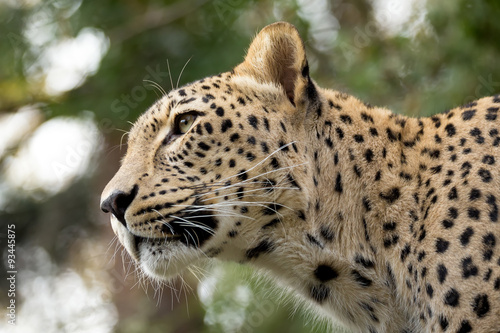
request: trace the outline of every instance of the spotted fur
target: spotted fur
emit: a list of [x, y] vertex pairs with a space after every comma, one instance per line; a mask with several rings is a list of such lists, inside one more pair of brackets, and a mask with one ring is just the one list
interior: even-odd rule
[[[499, 96], [487, 97], [429, 118], [410, 118], [368, 105], [349, 95], [319, 87], [310, 77], [303, 44], [295, 28], [288, 23], [276, 23], [263, 29], [252, 43], [244, 62], [229, 72], [206, 78], [170, 92], [156, 103], [136, 121], [130, 133], [127, 152], [120, 169], [104, 190], [101, 208], [113, 213], [112, 226], [121, 242], [146, 273], [156, 278], [167, 279], [181, 273], [185, 268], [209, 257], [252, 264], [269, 272], [328, 315], [336, 318], [357, 332], [500, 332], [500, 168]], [[178, 133], [176, 122], [186, 112], [197, 118], [185, 133]]]

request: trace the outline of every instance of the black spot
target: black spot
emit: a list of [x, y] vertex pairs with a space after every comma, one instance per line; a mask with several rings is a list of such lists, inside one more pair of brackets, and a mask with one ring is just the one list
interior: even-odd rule
[[333, 140], [332, 142], [331, 138], [327, 138], [326, 137], [325, 142], [329, 148], [333, 148]]
[[371, 135], [375, 137], [376, 136], [378, 136], [378, 132], [377, 129], [372, 127], [371, 129], [370, 127], [370, 131], [369, 129]]
[[306, 235], [309, 242], [314, 245], [319, 247], [322, 248], [324, 247], [322, 243], [318, 241], [315, 237], [308, 233]]
[[338, 137], [339, 139], [343, 139], [344, 135], [344, 133], [342, 129], [338, 127], [336, 127], [336, 130], [335, 128]]
[[397, 137], [390, 128], [387, 128], [386, 131], [388, 139], [392, 142], [394, 142], [398, 139]]
[[372, 150], [371, 149], [367, 149], [365, 152], [364, 156], [368, 163], [369, 163], [373, 161], [374, 154]]
[[216, 114], [220, 117], [224, 116], [224, 109], [222, 107], [218, 107], [215, 112], [216, 112]]
[[233, 126], [232, 121], [229, 119], [225, 119], [222, 121], [221, 128], [221, 132], [224, 133], [230, 128]]
[[271, 160], [271, 166], [275, 169], [279, 169], [280, 167], [280, 165], [276, 158], [273, 157]]
[[474, 231], [471, 227], [467, 227], [464, 231], [460, 236], [460, 241], [462, 245], [463, 246], [469, 245], [468, 244], [469, 242], [474, 233]]
[[410, 245], [408, 244], [406, 244], [402, 250], [401, 253], [401, 257], [400, 255], [401, 261], [403, 261], [404, 262], [409, 254], [411, 249], [410, 250]]
[[381, 193], [379, 194], [381, 198], [392, 204], [393, 203], [400, 197], [400, 192], [399, 188], [395, 187], [385, 193]]
[[496, 203], [496, 199], [495, 196], [491, 195], [488, 195], [487, 199], [487, 203], [490, 207], [491, 209], [489, 212], [490, 221], [493, 222], [498, 222], [498, 207]]
[[449, 306], [453, 307], [457, 307], [459, 303], [460, 294], [459, 293], [456, 289], [452, 288], [445, 294], [444, 299], [444, 303]]
[[365, 197], [363, 197], [362, 200], [363, 205], [366, 210], [366, 211], [370, 211], [371, 209], [371, 202]]
[[320, 227], [320, 234], [325, 240], [329, 242], [333, 241], [334, 237], [334, 233], [333, 230], [328, 227], [324, 225]]
[[478, 172], [478, 174], [481, 178], [482, 181], [487, 183], [491, 182], [492, 178], [490, 171], [483, 168], [480, 168]]
[[329, 297], [330, 293], [330, 289], [324, 285], [322, 284], [321, 284], [317, 286], [313, 286], [310, 291], [310, 295], [312, 299], [319, 303], [322, 303]]
[[462, 266], [462, 275], [464, 279], [466, 279], [472, 276], [477, 276], [478, 274], [478, 268], [477, 266], [473, 264], [472, 258], [469, 256], [470, 257], [463, 258], [461, 262]]
[[243, 105], [243, 106], [247, 103], [245, 101], [242, 97], [238, 97], [237, 102], [238, 100], [239, 104]]
[[360, 255], [357, 255], [355, 258], [355, 263], [362, 265], [365, 268], [373, 268], [374, 266], [374, 262], [371, 260], [365, 258]]
[[209, 123], [204, 123], [204, 126], [206, 130], [209, 133], [207, 134], [211, 134], [213, 133], [213, 129], [211, 124]]
[[450, 220], [446, 219], [442, 221], [442, 224], [445, 229], [448, 229], [453, 227], [454, 226], [454, 222]]
[[356, 165], [353, 166], [354, 173], [355, 173], [357, 177], [361, 177], [361, 172], [360, 168]]
[[500, 108], [494, 107], [489, 107], [487, 110], [487, 115], [486, 113], [485, 119], [488, 121], [493, 121], [497, 119], [497, 113], [499, 109]]
[[257, 258], [261, 253], [268, 253], [274, 250], [275, 245], [269, 240], [262, 240], [258, 245], [253, 248], [247, 250], [246, 253], [246, 257], [249, 259]]
[[211, 147], [205, 143], [203, 142], [199, 142], [198, 145], [199, 148], [205, 151], [208, 151]]
[[352, 120], [350, 116], [346, 115], [341, 115], [340, 118], [341, 121], [347, 124], [351, 124], [352, 122]]
[[433, 293], [434, 291], [432, 285], [428, 284], [426, 284], [426, 291], [427, 295], [431, 298], [433, 297]]
[[482, 158], [482, 163], [492, 165], [495, 163], [495, 158], [491, 155], [484, 155], [483, 160]]
[[357, 134], [353, 136], [354, 140], [358, 143], [360, 143], [364, 142], [364, 139], [362, 135]]
[[230, 141], [233, 142], [237, 141], [240, 137], [241, 136], [237, 133], [235, 133], [230, 136]]
[[472, 201], [479, 199], [481, 196], [481, 191], [478, 189], [472, 189], [470, 192], [469, 196], [469, 200]]
[[237, 175], [238, 179], [242, 180], [240, 181], [245, 181], [248, 177], [247, 172], [246, 174], [246, 170], [243, 169], [242, 171], [241, 169]]
[[469, 322], [468, 320], [463, 320], [461, 323], [461, 325], [458, 330], [457, 333], [468, 333], [472, 331], [472, 327]]
[[370, 241], [370, 237], [368, 231], [366, 220], [363, 217], [362, 221], [363, 227], [364, 229], [365, 239], [368, 243]]
[[476, 110], [474, 109], [470, 110], [468, 110], [463, 112], [462, 115], [462, 119], [465, 121], [467, 121], [473, 118], [476, 112]]
[[279, 149], [283, 151], [284, 152], [290, 151], [289, 150], [289, 149], [288, 145], [284, 143], [284, 142], [280, 140], [278, 143], [279, 147]]
[[452, 187], [454, 188], [451, 188], [448, 194], [448, 199], [450, 200], [454, 200], [458, 198], [458, 195], [456, 187]]
[[448, 274], [448, 272], [447, 268], [443, 264], [439, 264], [437, 267], [438, 280], [441, 284], [445, 281]]
[[362, 112], [361, 115], [362, 120], [366, 122], [374, 123], [373, 117], [372, 117], [364, 112]]
[[250, 152], [247, 152], [246, 156], [247, 160], [251, 162], [251, 161], [255, 160], [256, 156]]
[[445, 131], [446, 131], [448, 136], [450, 137], [456, 134], [456, 129], [454, 125], [450, 123], [451, 124], [446, 125], [445, 127]]
[[264, 153], [268, 153], [269, 151], [269, 150], [268, 146], [266, 142], [261, 142], [261, 148], [263, 152]]
[[323, 282], [329, 281], [338, 277], [338, 272], [334, 269], [331, 266], [322, 264], [317, 267], [314, 272], [314, 276], [319, 280]]
[[496, 243], [496, 241], [495, 236], [491, 233], [489, 233], [483, 236], [483, 242], [485, 246], [490, 247], [494, 247]]
[[486, 282], [490, 280], [492, 274], [492, 270], [490, 267], [484, 275], [483, 280], [483, 281], [487, 281]]
[[262, 229], [266, 229], [274, 226], [278, 224], [281, 221], [277, 218], [276, 218], [272, 220], [263, 226], [262, 225]]
[[353, 276], [357, 283], [364, 287], [368, 287], [372, 284], [372, 280], [360, 274], [357, 270], [353, 270], [352, 273]]
[[317, 110], [316, 108], [317, 117], [321, 117], [322, 113], [321, 104], [320, 106], [318, 106]]
[[249, 123], [254, 129], [258, 129], [258, 120], [255, 116], [251, 115], [249, 117], [248, 115], [248, 119], [247, 117]]
[[442, 165], [438, 165], [434, 167], [429, 168], [431, 169], [430, 170], [432, 174], [437, 174], [441, 172], [442, 170]]
[[438, 238], [436, 241], [436, 252], [439, 253], [444, 253], [448, 249], [450, 242], [441, 238]]
[[469, 207], [467, 211], [468, 215], [468, 217], [475, 220], [479, 220], [480, 216], [480, 212], [477, 208], [471, 207]]
[[256, 144], [256, 140], [254, 136], [250, 136], [247, 138], [247, 142], [250, 144], [254, 145]]
[[338, 173], [336, 179], [334, 190], [337, 192], [342, 193], [343, 190], [342, 186], [341, 175], [342, 174]]
[[[369, 314], [371, 318], [374, 322], [379, 322], [379, 318], [375, 315], [375, 309], [369, 304], [362, 302], [364, 303], [360, 303], [361, 307], [366, 310]], [[374, 328], [370, 327], [369, 330], [370, 333], [376, 333], [376, 331]]]
[[383, 226], [383, 230], [388, 231], [392, 231], [396, 229], [396, 223], [394, 222], [387, 222], [389, 223], [384, 223]]
[[289, 182], [292, 187], [295, 187], [300, 189], [301, 188], [299, 184], [295, 181], [294, 177], [290, 174], [287, 174], [287, 178]]
[[496, 244], [496, 240], [495, 236], [491, 233], [489, 233], [483, 236], [484, 251], [483, 254], [483, 260], [487, 261], [491, 260], [491, 259], [493, 255], [493, 250]]
[[442, 315], [440, 315], [439, 318], [439, 323], [442, 330], [445, 331], [448, 327], [449, 323], [447, 318]]
[[474, 299], [472, 306], [473, 306], [473, 310], [477, 315], [480, 318], [484, 317], [489, 311], [490, 309], [490, 305], [488, 300], [488, 296], [485, 294], [478, 294]]

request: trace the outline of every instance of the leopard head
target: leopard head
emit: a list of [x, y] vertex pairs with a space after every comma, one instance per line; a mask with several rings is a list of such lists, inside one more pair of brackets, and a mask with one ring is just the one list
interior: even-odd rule
[[210, 256], [240, 262], [256, 260], [261, 252], [278, 245], [265, 242], [269, 233], [282, 233], [286, 242], [286, 224], [304, 222], [308, 201], [308, 188], [313, 187], [308, 148], [302, 140], [312, 132], [320, 98], [315, 85], [310, 76], [303, 43], [296, 29], [291, 24], [279, 22], [265, 27], [254, 39], [243, 62], [231, 71], [203, 79], [170, 92], [159, 100], [137, 120], [130, 131], [127, 152], [118, 171], [103, 191], [101, 205], [102, 211], [111, 213], [111, 225], [119, 240], [131, 256], [149, 276], [165, 279], [178, 275], [187, 267]]

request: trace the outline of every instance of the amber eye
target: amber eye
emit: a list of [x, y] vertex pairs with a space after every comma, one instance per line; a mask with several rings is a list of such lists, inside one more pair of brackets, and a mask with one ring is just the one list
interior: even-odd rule
[[197, 116], [194, 112], [189, 112], [180, 115], [176, 117], [175, 124], [175, 130], [176, 134], [184, 134], [190, 129], [194, 122]]

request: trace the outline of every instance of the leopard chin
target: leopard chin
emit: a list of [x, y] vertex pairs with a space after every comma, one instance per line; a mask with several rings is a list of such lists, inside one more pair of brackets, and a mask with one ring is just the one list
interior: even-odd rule
[[205, 256], [201, 249], [186, 242], [184, 238], [179, 235], [169, 235], [162, 238], [149, 238], [135, 235], [126, 228], [116, 217], [112, 216], [111, 221], [112, 228], [119, 241], [133, 260], [142, 270], [146, 275], [155, 280], [169, 280], [179, 275], [191, 265], [195, 265], [201, 261]]

